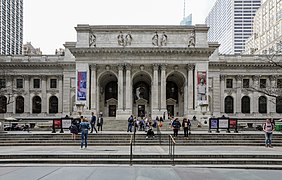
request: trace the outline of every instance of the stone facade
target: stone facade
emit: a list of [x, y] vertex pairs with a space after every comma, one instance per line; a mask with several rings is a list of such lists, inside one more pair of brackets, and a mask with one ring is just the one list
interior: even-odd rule
[[[207, 42], [207, 27], [202, 25], [192, 26], [100, 26], [78, 25], [76, 28], [78, 37], [77, 42], [65, 42], [65, 55], [45, 56], [0, 56], [0, 64], [2, 73], [0, 78], [1, 92], [0, 111], [7, 117], [44, 119], [69, 115], [76, 115], [80, 112], [89, 116], [91, 112], [102, 113], [106, 117], [113, 117], [113, 119], [127, 119], [129, 115], [133, 114], [137, 116], [151, 115], [153, 117], [171, 114], [180, 117], [203, 117], [227, 115], [225, 116], [246, 118], [255, 117], [280, 117], [281, 113], [275, 97], [265, 94], [263, 90], [280, 88], [281, 75], [282, 69], [266, 62], [265, 56], [231, 56], [217, 54], [218, 43]], [[5, 110], [3, 99], [7, 101], [11, 98]], [[20, 103], [24, 101], [24, 111], [20, 107]], [[277, 61], [282, 61], [281, 57], [277, 55]], [[21, 81], [23, 86], [18, 86]], [[6, 86], [2, 87], [4, 81]]]

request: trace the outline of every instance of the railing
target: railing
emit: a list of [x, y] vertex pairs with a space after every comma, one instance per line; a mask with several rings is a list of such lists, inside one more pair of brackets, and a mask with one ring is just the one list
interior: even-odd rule
[[133, 135], [131, 135], [130, 142], [130, 164], [132, 167], [133, 155], [133, 144], [134, 138], [133, 140]]
[[170, 134], [169, 137], [169, 155], [171, 159], [173, 167], [175, 164], [174, 158], [175, 154], [175, 147], [176, 143], [174, 139]]
[[[162, 141], [161, 136], [162, 136], [161, 133], [160, 126], [159, 125], [161, 124], [157, 123], [157, 134], [159, 141], [159, 143], [160, 145]], [[160, 123], [162, 123], [161, 121]]]

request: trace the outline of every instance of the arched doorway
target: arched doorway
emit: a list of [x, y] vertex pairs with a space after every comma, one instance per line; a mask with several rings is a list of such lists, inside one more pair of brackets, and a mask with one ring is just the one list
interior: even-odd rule
[[232, 96], [228, 96], [225, 98], [224, 105], [225, 109], [225, 113], [234, 113], [234, 100]]
[[243, 98], [242, 96], [241, 103], [241, 112], [245, 114], [248, 113], [250, 113], [250, 98], [248, 96], [244, 96]]
[[133, 95], [133, 107], [132, 111], [133, 115], [137, 116], [138, 117], [143, 117], [146, 115], [150, 115], [151, 113], [151, 78], [147, 73], [143, 72], [140, 72], [134, 76], [133, 81], [133, 87], [132, 91]]
[[55, 96], [51, 96], [49, 99], [49, 113], [58, 113], [58, 98]]
[[34, 96], [32, 100], [32, 113], [41, 113], [41, 97], [37, 96]]
[[169, 74], [166, 80], [166, 104], [168, 115], [169, 116], [183, 116], [185, 112], [184, 111], [184, 90], [185, 78], [181, 73], [176, 71], [176, 72]]
[[116, 75], [109, 71], [104, 74], [100, 76], [99, 81], [99, 88], [100, 92], [99, 101], [99, 112], [102, 112], [104, 116], [109, 117], [115, 117], [118, 103], [118, 80], [116, 76]]
[[21, 96], [17, 96], [16, 99], [16, 113], [24, 113], [24, 98]]

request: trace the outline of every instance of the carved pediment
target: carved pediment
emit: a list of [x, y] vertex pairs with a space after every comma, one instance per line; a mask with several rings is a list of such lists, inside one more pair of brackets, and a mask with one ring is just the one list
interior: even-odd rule
[[141, 98], [136, 100], [136, 104], [143, 105], [147, 104], [148, 101], [145, 99]]
[[111, 99], [106, 100], [107, 104], [110, 105], [115, 105], [119, 102], [115, 99], [113, 98], [109, 98]]
[[169, 105], [175, 105], [177, 101], [174, 99], [170, 98], [166, 100], [168, 106]]

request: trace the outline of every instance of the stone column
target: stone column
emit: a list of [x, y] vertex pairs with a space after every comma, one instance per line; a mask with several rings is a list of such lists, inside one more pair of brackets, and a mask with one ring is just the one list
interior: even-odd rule
[[91, 75], [90, 79], [91, 83], [91, 87], [90, 91], [91, 95], [91, 111], [95, 111], [96, 109], [97, 95], [96, 97], [97, 87], [97, 74], [96, 70], [97, 70], [96, 64], [91, 64], [90, 67], [91, 71]]
[[42, 113], [47, 113], [48, 111], [48, 109], [46, 109], [50, 106], [48, 106], [47, 93], [47, 76], [43, 76], [45, 75], [41, 76], [42, 84], [41, 92], [42, 94], [42, 105], [41, 103], [42, 107]]
[[234, 112], [238, 113], [241, 113], [241, 97], [242, 81], [242, 75], [238, 75], [235, 77], [236, 81], [236, 111]]
[[[193, 71], [195, 67], [195, 65], [193, 64], [188, 64], [187, 69], [188, 67], [188, 83], [187, 81], [188, 85], [188, 111], [192, 111], [193, 109], [194, 96], [193, 81]], [[184, 102], [185, 104], [185, 101]]]
[[123, 111], [123, 93], [124, 95], [123, 88], [123, 72], [124, 66], [123, 64], [119, 64], [118, 67], [118, 111]]
[[59, 100], [58, 104], [59, 102], [58, 107], [58, 111], [60, 114], [63, 110], [63, 75], [59, 75], [58, 77], [58, 81], [59, 95], [58, 102]]
[[96, 109], [96, 114], [97, 116], [100, 112], [100, 97], [99, 99], [100, 95], [100, 87], [98, 82], [97, 81], [96, 95], [97, 96], [95, 96], [97, 101], [96, 102], [96, 106], [97, 104]]
[[159, 68], [158, 64], [153, 64], [153, 75], [152, 90], [152, 116], [154, 115], [155, 117], [156, 113], [153, 113], [158, 111], [158, 68]]
[[227, 76], [223, 75], [220, 75], [220, 100], [221, 108], [220, 108], [222, 113], [226, 112], [224, 110], [224, 95], [225, 85], [224, 87], [225, 83], [225, 77]]
[[[257, 114], [258, 112], [258, 106], [259, 108], [258, 103], [258, 93], [259, 92], [255, 91], [253, 93], [253, 98], [252, 103], [253, 101], [251, 108], [252, 108], [252, 112], [253, 114]], [[259, 87], [259, 76], [254, 76], [252, 77], [253, 81], [253, 87], [256, 89], [260, 88]]]
[[132, 88], [131, 73], [131, 66], [130, 64], [126, 64], [126, 90], [125, 94], [126, 92], [126, 103], [125, 101], [126, 111], [128, 111], [130, 115], [131, 113], [132, 115]]
[[221, 83], [219, 74], [218, 76], [214, 77], [213, 78], [213, 94], [212, 98], [213, 102], [213, 115], [216, 116], [220, 116], [222, 100], [221, 99]]
[[161, 105], [161, 110], [162, 114], [164, 112], [166, 112], [166, 64], [162, 64], [161, 67], [161, 103], [160, 101]]
[[[276, 98], [274, 97], [268, 96], [268, 100], [267, 104], [270, 105], [267, 107], [271, 107], [267, 109], [268, 111], [268, 113], [275, 114], [276, 112]], [[271, 89], [275, 89], [277, 88], [276, 86], [277, 76], [275, 75], [271, 75], [269, 76], [270, 84]]]
[[31, 105], [30, 101], [31, 103], [30, 96], [30, 77], [26, 75], [24, 77], [24, 93], [25, 91], [24, 100], [24, 112], [28, 114], [32, 113], [29, 111], [31, 111], [30, 109]]
[[[72, 104], [71, 91], [71, 80], [70, 76], [71, 78], [70, 72], [64, 72], [63, 81], [63, 93], [62, 97], [63, 103], [63, 114], [70, 114], [72, 108], [71, 106], [75, 104]], [[74, 90], [75, 92], [75, 89]]]
[[13, 79], [14, 81], [14, 76], [7, 76], [7, 80], [6, 85], [7, 91], [6, 96], [7, 94], [7, 104], [8, 102], [7, 107], [7, 113], [11, 113], [12, 115], [13, 111], [15, 102], [15, 98], [14, 96], [15, 94], [13, 92], [14, 88]]

